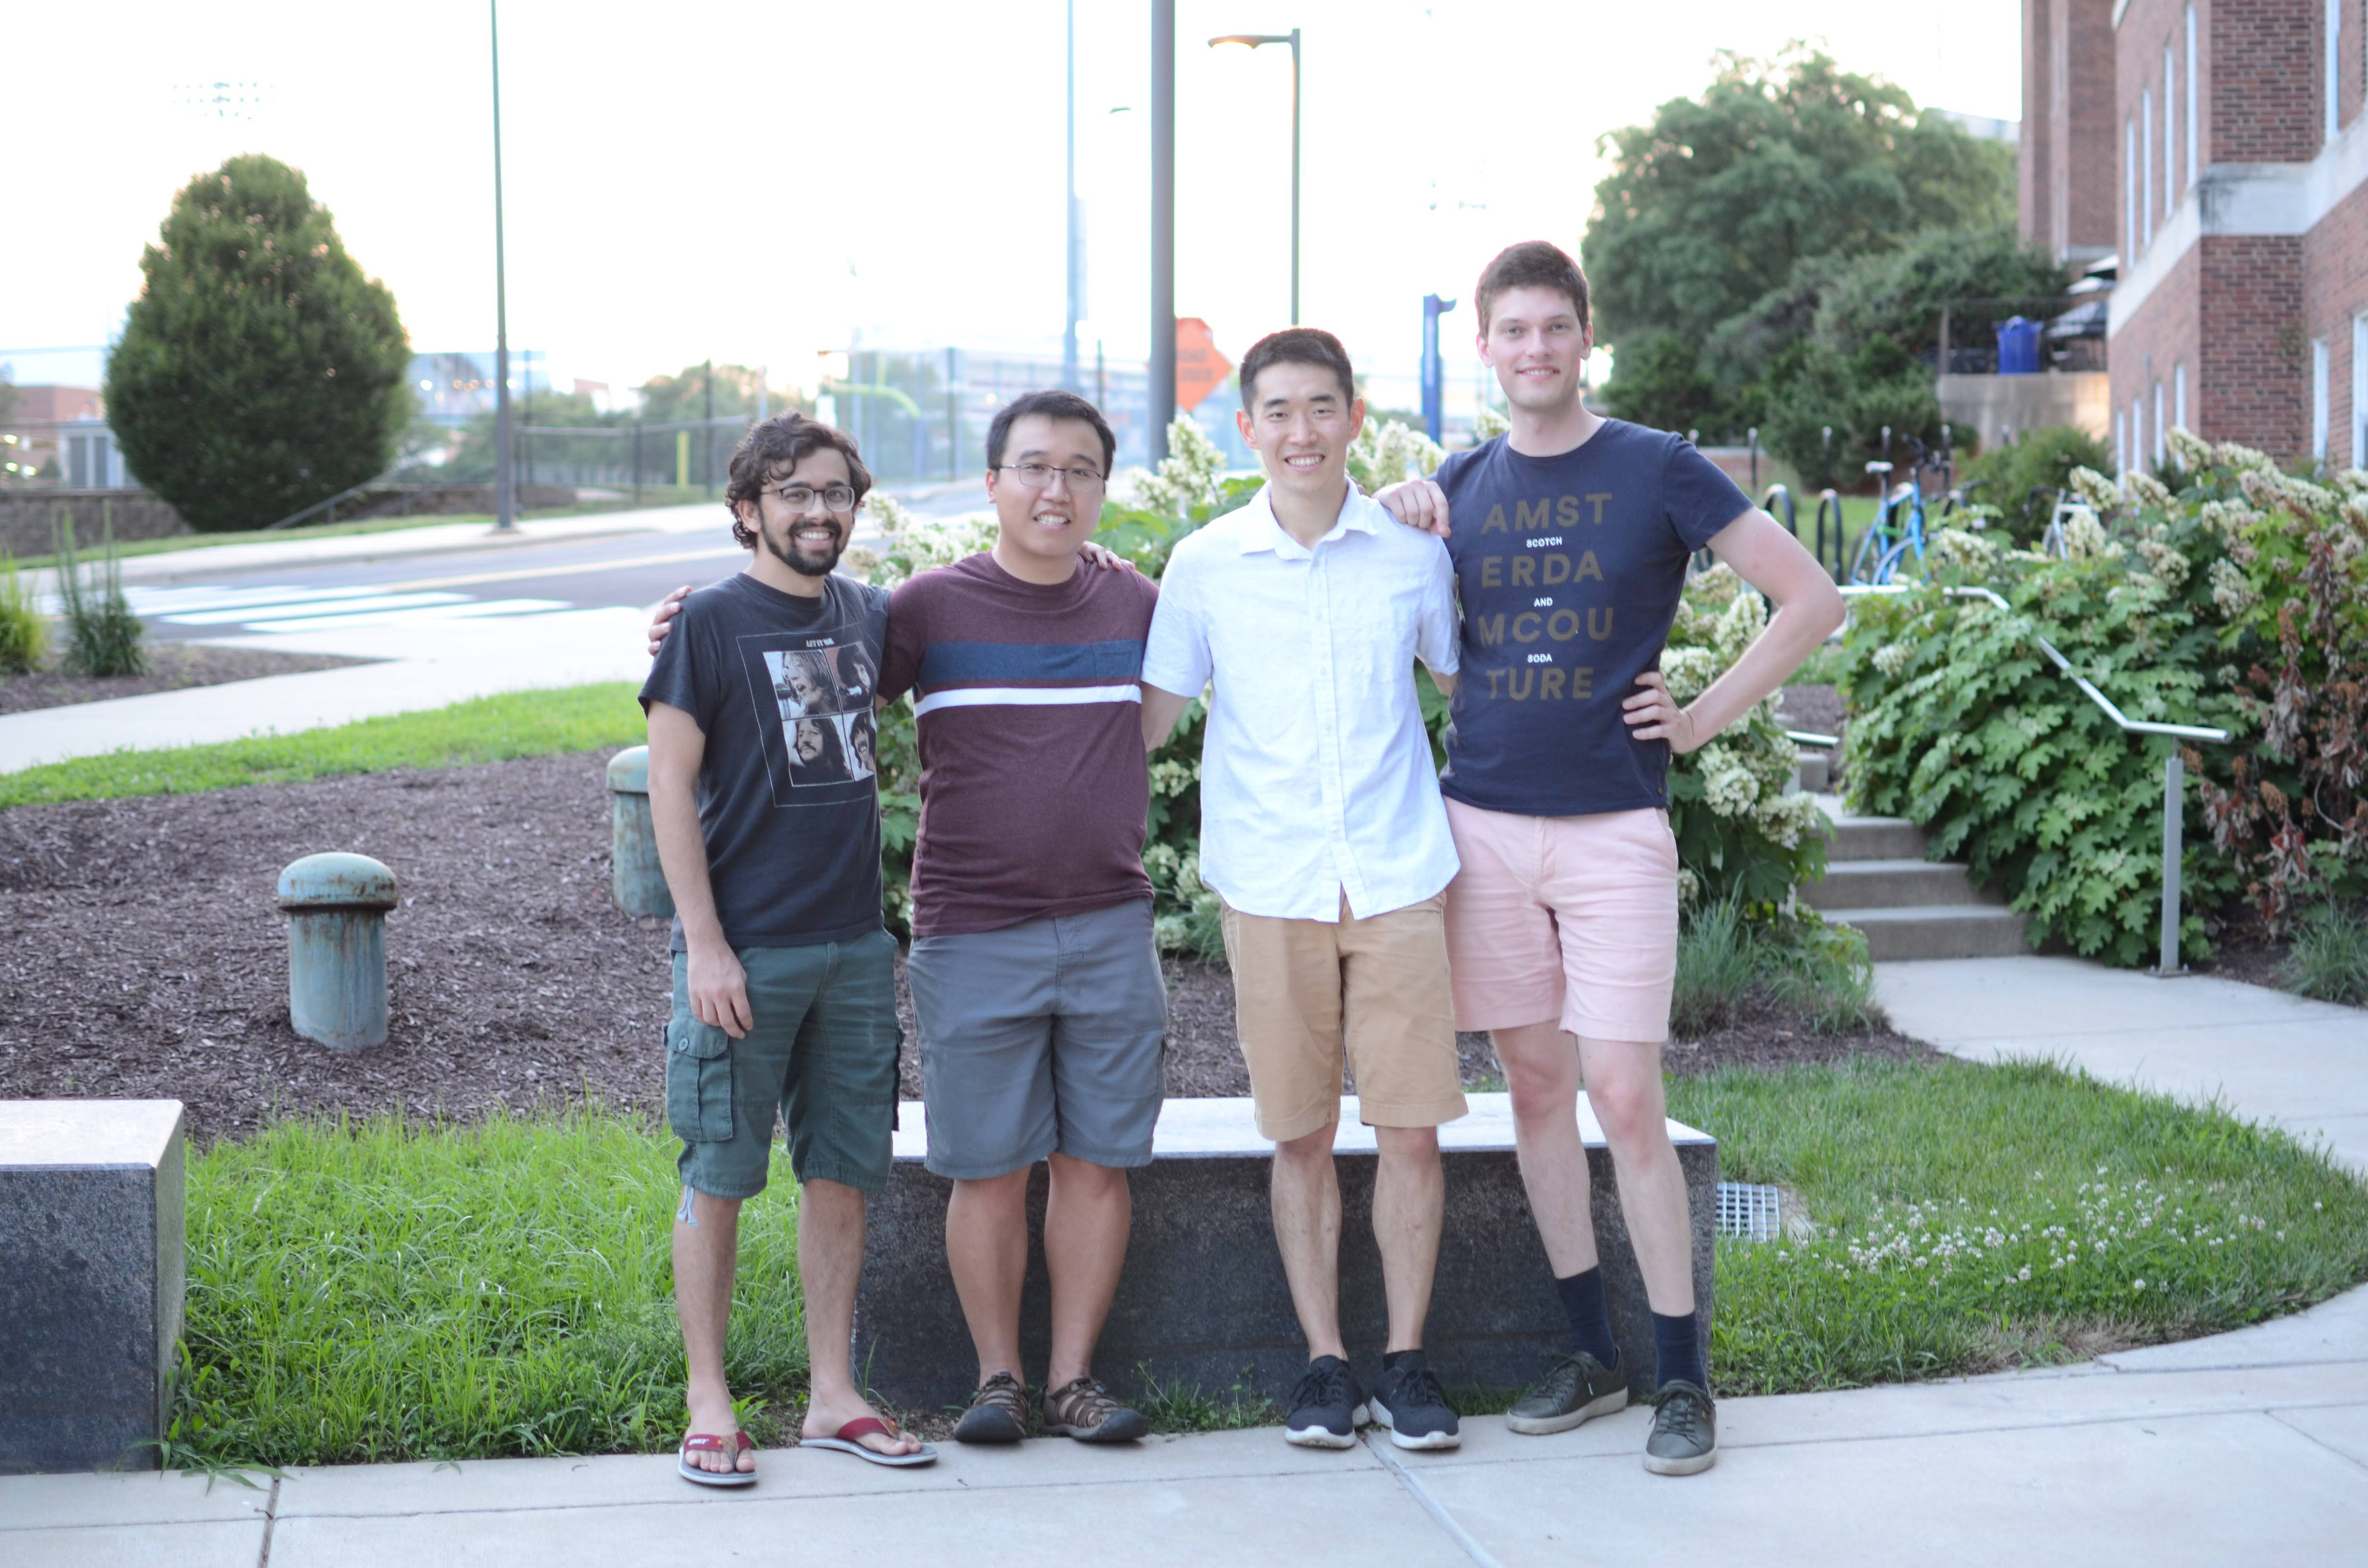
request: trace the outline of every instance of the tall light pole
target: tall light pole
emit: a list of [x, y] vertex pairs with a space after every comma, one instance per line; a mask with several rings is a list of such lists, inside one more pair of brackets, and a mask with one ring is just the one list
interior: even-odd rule
[[1254, 50], [1265, 44], [1289, 44], [1292, 64], [1292, 178], [1290, 324], [1295, 326], [1300, 321], [1301, 102], [1302, 31], [1296, 27], [1285, 35], [1224, 35], [1208, 40], [1209, 45], [1239, 44]]
[[497, 0], [489, 0], [492, 51], [495, 211], [496, 251], [496, 360], [497, 441], [495, 488], [496, 530], [507, 532], [516, 529], [512, 433], [506, 304], [506, 262], [502, 186], [498, 62], [498, 25]]
[[1175, 415], [1177, 359], [1175, 292], [1175, 0], [1152, 0], [1152, 79], [1150, 142], [1152, 162], [1151, 310], [1148, 402], [1150, 462], [1156, 465], [1169, 456], [1167, 428]]
[[1068, 0], [1065, 8], [1065, 93], [1066, 113], [1065, 158], [1066, 308], [1063, 346], [1063, 388], [1074, 392], [1079, 391], [1079, 359], [1077, 324], [1081, 313], [1078, 208], [1076, 183], [1075, 8], [1075, 0]]

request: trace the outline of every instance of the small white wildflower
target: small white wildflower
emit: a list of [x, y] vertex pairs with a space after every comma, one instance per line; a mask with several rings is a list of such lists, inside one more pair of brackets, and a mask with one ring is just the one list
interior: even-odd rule
[[2139, 1278], [2134, 1281], [2134, 1290], [2144, 1291], [2146, 1288], [2146, 1283], [2145, 1279]]

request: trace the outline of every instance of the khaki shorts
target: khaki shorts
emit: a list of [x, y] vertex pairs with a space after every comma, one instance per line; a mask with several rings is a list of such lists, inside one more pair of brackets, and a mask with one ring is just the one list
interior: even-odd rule
[[1237, 1031], [1252, 1085], [1258, 1131], [1278, 1143], [1315, 1132], [1338, 1118], [1344, 1063], [1353, 1070], [1364, 1124], [1387, 1127], [1434, 1127], [1464, 1115], [1449, 983], [1442, 894], [1411, 906], [1360, 919], [1351, 919], [1344, 898], [1339, 922], [1268, 917], [1223, 909], [1223, 934], [1235, 988]]
[[1576, 1036], [1600, 1040], [1656, 1043], [1667, 1040], [1679, 935], [1678, 855], [1666, 812], [1653, 808], [1553, 819], [1494, 812], [1450, 800], [1446, 809], [1462, 868], [1446, 892], [1456, 1020], [1466, 1030], [1496, 1029], [1554, 1021]]

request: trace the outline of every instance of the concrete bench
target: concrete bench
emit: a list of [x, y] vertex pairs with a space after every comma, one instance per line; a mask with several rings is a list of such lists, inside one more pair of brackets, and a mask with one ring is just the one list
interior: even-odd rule
[[0, 1100], [0, 1473], [63, 1471], [117, 1466], [154, 1468], [157, 1450], [138, 1446], [162, 1437], [184, 1299], [182, 1103], [173, 1100]]
[[[1145, 1378], [1216, 1395], [1238, 1383], [1276, 1399], [1285, 1397], [1307, 1359], [1273, 1237], [1269, 1196], [1271, 1145], [1256, 1133], [1249, 1099], [1168, 1099], [1158, 1122], [1154, 1165], [1133, 1174], [1133, 1231], [1126, 1265], [1097, 1357], [1097, 1372], [1118, 1392], [1140, 1395]], [[1515, 1390], [1536, 1377], [1565, 1325], [1518, 1172], [1508, 1096], [1476, 1094], [1469, 1116], [1440, 1130], [1447, 1184], [1446, 1221], [1426, 1342], [1431, 1363], [1451, 1388]], [[857, 1369], [881, 1395], [911, 1410], [963, 1403], [976, 1382], [975, 1354], [948, 1274], [943, 1237], [949, 1183], [926, 1172], [923, 1108], [903, 1106], [890, 1190], [873, 1205], [856, 1324]], [[1378, 1255], [1369, 1225], [1376, 1150], [1353, 1097], [1344, 1099], [1338, 1154], [1344, 1215], [1340, 1257], [1342, 1328], [1361, 1372], [1376, 1373], [1385, 1322]], [[1644, 1392], [1654, 1363], [1651, 1321], [1614, 1191], [1609, 1151], [1583, 1097], [1579, 1113], [1593, 1180], [1593, 1210], [1615, 1335]], [[1711, 1321], [1716, 1144], [1711, 1136], [1671, 1121], [1691, 1202], [1695, 1290], [1705, 1344]], [[1045, 1177], [1041, 1165], [1030, 1181], [1032, 1251], [1023, 1297], [1022, 1342], [1029, 1377], [1042, 1381], [1049, 1346], [1048, 1291], [1041, 1244]]]

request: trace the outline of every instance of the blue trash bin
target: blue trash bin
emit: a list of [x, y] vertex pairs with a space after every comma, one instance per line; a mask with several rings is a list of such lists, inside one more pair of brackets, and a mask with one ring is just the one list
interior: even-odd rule
[[2003, 376], [2039, 373], [2042, 324], [2017, 314], [1997, 326], [1997, 335], [1998, 373]]

